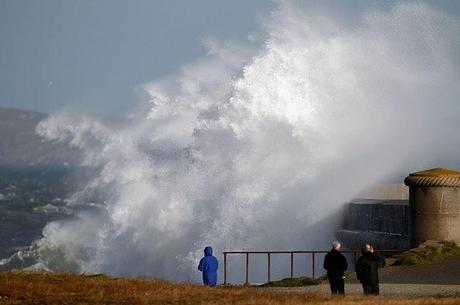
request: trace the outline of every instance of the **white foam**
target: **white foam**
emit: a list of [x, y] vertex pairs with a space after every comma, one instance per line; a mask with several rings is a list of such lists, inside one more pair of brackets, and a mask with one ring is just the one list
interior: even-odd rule
[[[36, 131], [51, 140], [66, 140], [86, 151], [85, 164], [100, 168], [99, 174], [71, 200], [83, 203], [95, 194], [103, 198], [104, 210], [88, 212], [71, 221], [53, 222], [48, 225], [40, 242], [42, 262], [50, 269], [69, 268], [78, 272], [104, 272], [112, 274], [141, 274], [177, 280], [197, 280], [196, 264], [205, 245], [213, 245], [217, 254], [224, 250], [252, 249], [257, 250], [311, 249], [326, 248], [330, 243], [336, 224], [332, 215], [357, 192], [384, 179], [444, 160], [457, 161], [458, 136], [452, 133], [458, 122], [459, 66], [450, 53], [459, 31], [458, 21], [423, 4], [405, 3], [396, 5], [389, 11], [367, 13], [351, 25], [320, 11], [302, 9], [294, 3], [281, 1], [280, 6], [266, 21], [266, 41], [259, 47], [208, 42], [211, 50], [203, 60], [184, 67], [177, 76], [141, 86], [148, 96], [151, 109], [145, 113], [133, 113], [130, 122], [121, 127], [108, 126], [96, 118], [63, 113], [57, 114], [40, 123]], [[68, 263], [54, 265], [46, 259], [54, 255]]]

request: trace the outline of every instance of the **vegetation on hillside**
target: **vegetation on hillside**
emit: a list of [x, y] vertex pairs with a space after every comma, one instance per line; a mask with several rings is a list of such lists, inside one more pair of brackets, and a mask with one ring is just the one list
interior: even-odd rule
[[81, 275], [21, 272], [0, 272], [0, 304], [35, 304], [52, 305], [93, 304], [180, 304], [184, 305], [199, 304], [218, 304], [222, 305], [237, 304], [264, 304], [268, 305], [283, 304], [295, 305], [299, 304], [350, 305], [388, 305], [392, 304], [401, 305], [408, 305], [437, 304], [450, 305], [459, 304], [459, 297], [439, 298], [402, 298], [349, 296], [342, 298], [333, 298], [327, 295], [316, 295], [293, 292], [283, 292], [244, 286], [234, 287], [223, 286], [214, 288], [191, 284], [174, 284], [164, 281], [144, 279], [112, 278], [102, 275], [87, 276]]
[[439, 242], [431, 242], [431, 244], [427, 244], [414, 249], [412, 249], [400, 255], [398, 259], [394, 265], [407, 265], [424, 264], [437, 262], [445, 259], [452, 256], [460, 256], [460, 248], [455, 242], [451, 241], [443, 241]]

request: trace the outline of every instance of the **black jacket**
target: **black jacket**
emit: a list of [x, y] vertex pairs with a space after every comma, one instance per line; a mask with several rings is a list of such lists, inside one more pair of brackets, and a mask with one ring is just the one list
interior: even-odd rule
[[323, 266], [327, 271], [327, 276], [329, 277], [340, 276], [344, 276], [344, 271], [346, 271], [348, 267], [346, 258], [338, 251], [334, 249], [331, 250], [331, 251], [327, 253], [325, 257]]
[[370, 283], [379, 283], [378, 275], [379, 259], [375, 253], [365, 252], [358, 260], [356, 266], [356, 271], [357, 277], [361, 283], [369, 284]]

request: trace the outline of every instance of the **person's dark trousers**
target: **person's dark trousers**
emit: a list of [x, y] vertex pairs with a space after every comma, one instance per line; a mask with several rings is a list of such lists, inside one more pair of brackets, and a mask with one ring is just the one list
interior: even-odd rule
[[365, 295], [379, 295], [379, 284], [377, 283], [362, 283], [363, 289]]
[[342, 276], [332, 276], [328, 278], [329, 280], [330, 287], [331, 291], [331, 294], [344, 294], [344, 280]]

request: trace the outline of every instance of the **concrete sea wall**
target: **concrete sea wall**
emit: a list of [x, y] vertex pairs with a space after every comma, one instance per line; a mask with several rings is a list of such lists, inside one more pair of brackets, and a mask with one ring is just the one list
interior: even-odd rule
[[409, 222], [410, 214], [408, 200], [389, 200], [367, 199], [356, 199], [347, 205], [344, 214], [344, 219], [342, 227], [336, 234], [338, 239], [342, 241], [345, 246], [350, 249], [360, 249], [363, 244], [368, 243], [372, 244], [379, 249], [407, 249], [409, 246]]

